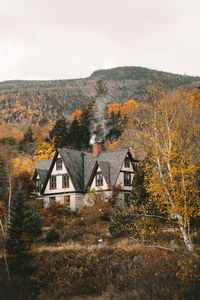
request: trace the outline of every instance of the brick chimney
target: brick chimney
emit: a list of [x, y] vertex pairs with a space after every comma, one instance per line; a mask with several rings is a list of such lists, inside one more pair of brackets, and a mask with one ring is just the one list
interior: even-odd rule
[[93, 158], [97, 158], [99, 154], [102, 150], [102, 143], [98, 142], [95, 142], [93, 145]]

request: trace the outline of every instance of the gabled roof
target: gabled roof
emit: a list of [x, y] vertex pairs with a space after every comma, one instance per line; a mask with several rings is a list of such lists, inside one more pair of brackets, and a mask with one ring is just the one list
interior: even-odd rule
[[84, 164], [85, 168], [84, 173], [85, 181], [84, 188], [85, 186], [85, 191], [91, 183], [91, 181], [93, 178], [98, 165], [100, 168], [105, 179], [107, 183], [112, 185], [116, 184], [117, 179], [123, 163], [127, 154], [128, 153], [131, 160], [133, 160], [131, 154], [127, 148], [125, 149], [114, 151], [104, 151], [100, 152], [98, 157], [97, 158], [93, 158], [92, 153], [89, 153], [85, 154], [84, 158], [85, 160]]
[[84, 187], [83, 181], [84, 177], [83, 170], [83, 152], [69, 149], [58, 149], [58, 152], [61, 156], [63, 160], [65, 166], [69, 174], [75, 189], [75, 190], [79, 191], [83, 191]]
[[36, 179], [37, 175], [39, 175], [40, 180], [42, 184], [44, 184], [46, 176], [47, 176], [48, 172], [49, 169], [52, 161], [52, 159], [48, 160], [42, 160], [38, 161], [38, 163], [32, 178], [33, 180]]
[[[76, 191], [85, 193], [90, 185], [91, 181], [94, 177], [95, 173], [99, 166], [104, 177], [107, 183], [113, 185], [116, 183], [118, 177], [124, 161], [128, 152], [129, 158], [133, 160], [131, 154], [128, 149], [124, 149], [115, 151], [104, 151], [100, 152], [98, 158], [93, 158], [92, 153], [86, 153], [82, 151], [78, 151], [69, 149], [62, 149], [58, 148], [55, 154], [45, 178], [42, 190], [41, 192], [43, 193], [47, 184], [49, 178], [58, 155], [60, 155], [63, 160], [66, 169], [71, 179], [73, 184]], [[45, 176], [45, 173], [42, 174]]]
[[98, 164], [101, 170], [102, 174], [105, 179], [106, 180], [107, 184], [110, 184], [110, 163], [105, 161], [98, 161]]
[[97, 161], [101, 161], [108, 162], [110, 166], [110, 181], [111, 185], [114, 185], [116, 182], [123, 163], [127, 154], [129, 150], [127, 149], [123, 149], [121, 150], [105, 152], [103, 150], [99, 155], [97, 159]]

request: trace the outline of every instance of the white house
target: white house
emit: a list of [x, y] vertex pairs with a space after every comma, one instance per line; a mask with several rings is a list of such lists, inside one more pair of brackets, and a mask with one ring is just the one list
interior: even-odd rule
[[87, 203], [87, 193], [88, 189], [93, 188], [97, 190], [101, 190], [107, 193], [111, 193], [111, 187], [115, 185], [121, 185], [121, 190], [118, 197], [123, 201], [128, 202], [130, 198], [130, 194], [134, 172], [134, 165], [137, 161], [132, 156], [128, 148], [126, 149], [114, 151], [102, 151], [102, 143], [95, 143], [93, 146], [93, 153], [87, 153], [82, 151], [78, 151], [67, 148], [58, 148], [52, 160], [44, 161], [39, 161], [38, 165], [34, 173], [33, 178], [36, 182], [36, 188], [38, 193], [44, 200], [45, 207], [46, 206], [53, 201], [69, 201], [71, 209], [75, 210]]

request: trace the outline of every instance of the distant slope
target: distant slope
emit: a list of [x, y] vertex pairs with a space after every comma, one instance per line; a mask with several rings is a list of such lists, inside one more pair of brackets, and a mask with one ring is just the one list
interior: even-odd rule
[[194, 85], [200, 85], [200, 77], [181, 75], [158, 71], [140, 67], [119, 67], [106, 70], [100, 70], [93, 72], [91, 76], [87, 78], [68, 80], [29, 81], [19, 80], [0, 82], [0, 103], [1, 121], [12, 122], [37, 122], [42, 119], [49, 119], [54, 120], [59, 118], [63, 115], [71, 114], [76, 109], [82, 109], [91, 100], [91, 96], [94, 95], [94, 86], [97, 79], [102, 78], [107, 84], [109, 90], [108, 93], [112, 102], [123, 102], [132, 99], [139, 101], [143, 101], [145, 93], [145, 87], [149, 84], [150, 80], [155, 81], [156, 77], [164, 80], [170, 89], [176, 89], [183, 86]]

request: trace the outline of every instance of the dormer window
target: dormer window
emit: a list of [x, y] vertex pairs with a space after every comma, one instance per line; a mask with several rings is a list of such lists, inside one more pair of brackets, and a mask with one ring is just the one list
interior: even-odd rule
[[126, 157], [124, 163], [124, 167], [129, 168], [130, 168], [130, 161], [128, 157]]
[[56, 161], [56, 170], [62, 170], [62, 159], [60, 158], [59, 157]]
[[103, 176], [101, 172], [98, 172], [96, 175], [96, 186], [103, 186]]

